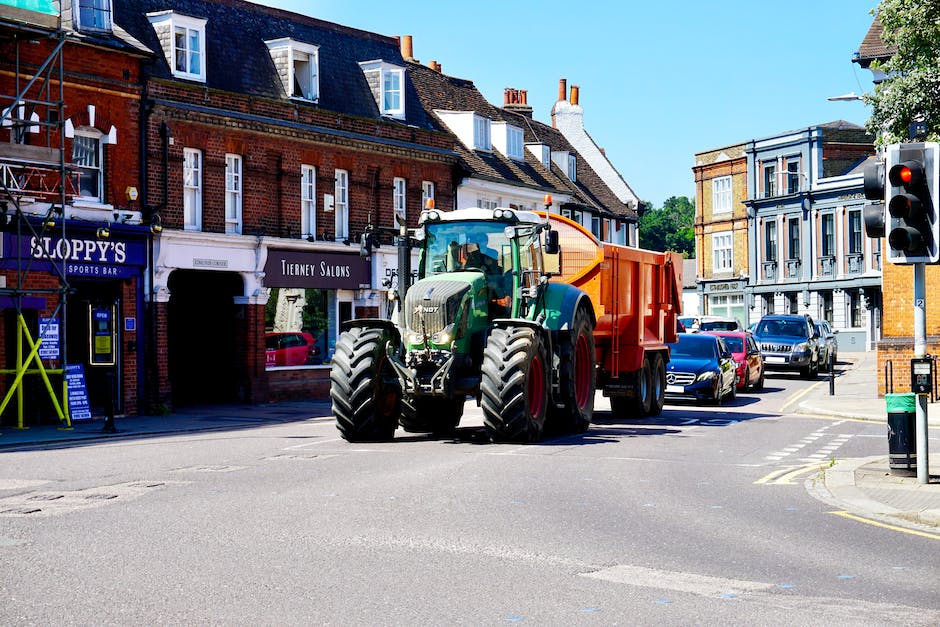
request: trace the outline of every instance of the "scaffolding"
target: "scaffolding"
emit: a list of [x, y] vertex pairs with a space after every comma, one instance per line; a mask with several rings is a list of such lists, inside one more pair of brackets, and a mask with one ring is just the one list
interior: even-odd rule
[[[25, 381], [27, 376], [39, 376], [63, 429], [72, 428], [68, 405], [67, 358], [67, 301], [70, 289], [66, 269], [65, 254], [54, 259], [49, 247], [32, 245], [54, 235], [66, 240], [66, 205], [77, 193], [77, 175], [65, 160], [65, 108], [63, 52], [67, 37], [60, 4], [47, 0], [44, 11], [33, 2], [0, 4], [0, 46], [12, 51], [12, 68], [2, 71], [3, 79], [11, 81], [12, 89], [0, 89], [0, 110], [2, 130], [9, 132], [9, 142], [0, 142], [0, 235], [13, 250], [0, 255], [6, 260], [13, 258], [14, 277], [11, 286], [0, 282], [0, 300], [4, 307], [15, 311], [16, 337], [13, 368], [0, 368], [0, 375], [12, 376], [0, 401], [0, 416], [15, 398], [17, 413], [16, 429], [24, 429]], [[41, 321], [36, 337], [31, 331], [23, 310], [37, 308], [37, 299], [56, 296], [56, 304], [50, 318]], [[56, 283], [56, 287], [39, 287], [30, 280], [30, 273], [38, 267], [50, 269]], [[40, 350], [44, 341], [59, 348], [57, 356], [46, 355], [47, 359], [58, 359], [58, 368], [45, 367]], [[22, 54], [35, 50], [38, 43], [50, 50], [39, 63], [33, 54]], [[49, 375], [62, 376], [58, 392]]]

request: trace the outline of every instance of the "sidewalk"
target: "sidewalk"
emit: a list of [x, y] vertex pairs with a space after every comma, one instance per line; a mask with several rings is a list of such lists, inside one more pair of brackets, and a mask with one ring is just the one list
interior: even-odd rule
[[927, 403], [928, 425], [933, 446], [929, 453], [930, 484], [920, 484], [916, 477], [900, 476], [892, 473], [888, 461], [887, 410], [884, 398], [877, 396], [878, 378], [875, 352], [842, 354], [833, 385], [835, 395], [830, 395], [829, 374], [822, 374], [819, 380], [807, 393], [796, 409], [795, 413], [869, 421], [885, 425], [884, 454], [875, 457], [839, 460], [825, 472], [825, 481], [811, 490], [815, 496], [855, 515], [874, 518], [887, 524], [929, 532], [940, 540], [940, 521], [940, 449], [937, 445], [940, 428], [940, 403]]
[[[883, 455], [867, 458], [839, 460], [825, 472], [825, 481], [810, 490], [815, 496], [855, 515], [877, 518], [889, 524], [928, 531], [940, 539], [940, 447], [936, 446], [940, 422], [940, 403], [928, 405], [928, 420], [934, 445], [931, 451], [931, 483], [920, 485], [916, 478], [893, 475], [888, 467], [887, 432], [885, 436]], [[313, 419], [332, 421], [329, 398], [308, 401], [275, 403], [263, 405], [225, 405], [203, 406], [164, 416], [146, 416], [119, 418], [115, 420], [116, 433], [103, 432], [104, 420], [74, 424], [72, 429], [61, 429], [54, 425], [41, 425], [22, 430], [7, 426], [0, 427], [0, 456], [6, 450], [27, 450], [34, 447], [74, 446], [97, 441], [199, 431], [232, 430]], [[829, 395], [829, 376], [822, 376], [804, 395], [795, 411], [802, 414], [841, 417], [887, 424], [885, 399], [877, 397], [876, 357], [874, 353], [842, 354], [834, 384], [835, 395]]]

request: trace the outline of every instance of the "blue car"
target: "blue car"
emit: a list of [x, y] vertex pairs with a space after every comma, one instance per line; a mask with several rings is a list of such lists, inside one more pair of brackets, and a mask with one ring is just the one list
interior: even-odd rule
[[665, 394], [667, 398], [693, 399], [699, 402], [712, 402], [719, 404], [724, 400], [733, 400], [736, 396], [736, 366], [732, 354], [721, 337], [703, 334], [679, 333], [677, 343], [670, 344], [670, 359], [667, 365]]

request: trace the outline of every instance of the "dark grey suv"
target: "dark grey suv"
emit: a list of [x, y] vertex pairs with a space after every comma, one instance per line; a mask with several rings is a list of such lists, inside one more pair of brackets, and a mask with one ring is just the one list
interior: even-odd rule
[[805, 378], [815, 378], [818, 374], [820, 363], [818, 340], [819, 334], [811, 317], [807, 315], [765, 315], [757, 324], [754, 334], [764, 356], [765, 370], [790, 371], [797, 371]]

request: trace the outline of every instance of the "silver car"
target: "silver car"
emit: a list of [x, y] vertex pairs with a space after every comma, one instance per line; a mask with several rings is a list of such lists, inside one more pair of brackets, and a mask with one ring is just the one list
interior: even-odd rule
[[828, 321], [824, 320], [815, 321], [816, 328], [819, 334], [818, 342], [819, 348], [819, 365], [821, 370], [828, 370], [830, 366], [834, 366], [837, 362], [838, 343], [836, 335], [837, 331], [832, 329]]

